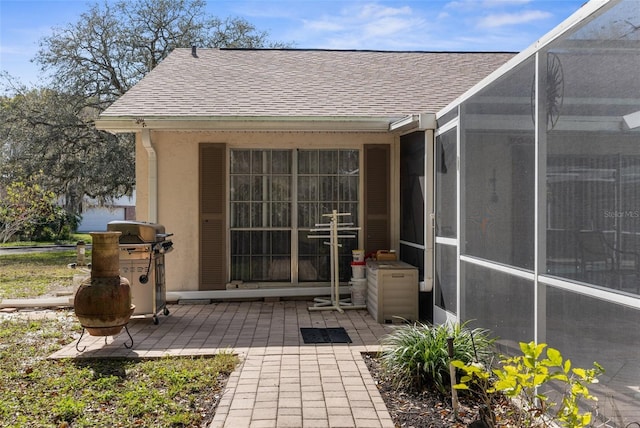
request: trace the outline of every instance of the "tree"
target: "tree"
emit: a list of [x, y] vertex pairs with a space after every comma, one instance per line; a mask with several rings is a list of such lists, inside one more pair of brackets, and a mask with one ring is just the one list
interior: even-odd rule
[[37, 225], [53, 220], [56, 214], [55, 194], [42, 188], [37, 182], [37, 178], [33, 177], [28, 181], [15, 181], [8, 186], [0, 194], [0, 240], [3, 244], [19, 232], [30, 233]]
[[104, 201], [112, 197], [130, 193], [134, 185], [134, 154], [131, 136], [118, 136], [99, 131], [92, 124], [93, 112], [85, 104], [85, 100], [81, 97], [58, 92], [50, 89], [24, 91], [11, 98], [0, 99], [0, 117], [3, 121], [0, 131], [0, 136], [6, 148], [0, 154], [0, 182], [6, 185], [27, 180], [42, 170], [46, 173], [42, 178], [48, 190], [60, 196], [64, 206], [69, 213], [80, 214], [82, 198], [86, 195]]
[[54, 82], [66, 91], [81, 95], [100, 111], [129, 89], [157, 65], [175, 48], [196, 45], [204, 47], [260, 48], [265, 47], [287, 47], [285, 43], [268, 41], [268, 32], [258, 30], [243, 18], [222, 19], [206, 15], [204, 0], [138, 0], [134, 1], [122, 1], [112, 4], [106, 1], [101, 5], [96, 3], [75, 23], [54, 30], [52, 35], [43, 39], [36, 60], [42, 67], [43, 71], [53, 71]]
[[80, 202], [85, 195], [104, 201], [130, 193], [135, 183], [134, 143], [131, 135], [117, 136], [95, 130], [93, 122], [104, 109], [136, 83], [164, 59], [174, 48], [191, 46], [249, 48], [272, 47], [287, 47], [284, 43], [268, 42], [268, 32], [260, 31], [242, 18], [221, 19], [207, 15], [204, 0], [143, 0], [111, 2], [94, 3], [75, 23], [53, 30], [51, 35], [42, 39], [36, 59], [44, 72], [51, 72], [52, 79], [50, 88], [30, 89], [14, 83], [8, 76], [0, 76], [13, 95], [0, 101], [0, 185], [24, 180], [40, 168], [46, 173], [47, 187], [63, 197], [67, 209], [73, 213], [80, 213]]

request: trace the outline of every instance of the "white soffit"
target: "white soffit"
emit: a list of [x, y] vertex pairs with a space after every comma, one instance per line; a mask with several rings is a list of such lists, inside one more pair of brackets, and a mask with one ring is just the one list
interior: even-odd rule
[[423, 113], [421, 114], [417, 114], [405, 116], [405, 117], [389, 124], [389, 131], [392, 132], [405, 133], [415, 131], [421, 131], [429, 129], [436, 129], [437, 126], [434, 113]]
[[138, 132], [143, 129], [156, 130], [201, 131], [240, 131], [271, 132], [301, 131], [366, 132], [388, 132], [390, 123], [398, 119], [394, 117], [366, 118], [354, 117], [291, 117], [287, 118], [245, 117], [223, 117], [207, 118], [199, 117], [169, 118], [147, 117], [142, 118], [120, 117], [104, 117], [94, 121], [97, 129], [116, 133], [129, 132]]

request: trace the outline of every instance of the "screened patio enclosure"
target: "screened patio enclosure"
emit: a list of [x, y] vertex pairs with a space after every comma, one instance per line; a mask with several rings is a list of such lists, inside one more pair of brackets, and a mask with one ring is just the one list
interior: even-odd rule
[[535, 340], [557, 348], [577, 366], [590, 367], [595, 360], [608, 370], [594, 391], [601, 398], [599, 414], [615, 427], [640, 420], [640, 211], [640, 10], [637, 0], [590, 2], [558, 28], [439, 113], [434, 155], [436, 223], [434, 317], [436, 322], [454, 319], [491, 329], [504, 347], [516, 350], [518, 342]]

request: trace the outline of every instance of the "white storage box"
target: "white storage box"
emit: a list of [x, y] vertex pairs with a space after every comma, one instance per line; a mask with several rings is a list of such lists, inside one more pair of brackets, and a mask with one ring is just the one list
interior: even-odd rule
[[367, 265], [367, 308], [372, 317], [379, 323], [401, 323], [405, 321], [417, 321], [419, 316], [419, 299], [418, 268], [401, 261], [378, 261], [368, 260]]

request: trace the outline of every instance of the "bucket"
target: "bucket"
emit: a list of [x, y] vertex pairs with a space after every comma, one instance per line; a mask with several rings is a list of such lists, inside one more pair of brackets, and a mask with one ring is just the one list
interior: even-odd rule
[[367, 283], [366, 279], [362, 279], [352, 278], [350, 282], [351, 286], [351, 303], [354, 305], [362, 306], [366, 304], [367, 287]]
[[365, 260], [365, 251], [360, 249], [355, 249], [357, 250], [352, 250], [353, 261], [360, 262], [364, 262]]
[[352, 274], [352, 278], [356, 279], [360, 279], [365, 278], [366, 265], [364, 261], [361, 262], [357, 261], [353, 261], [355, 262], [351, 262]]

